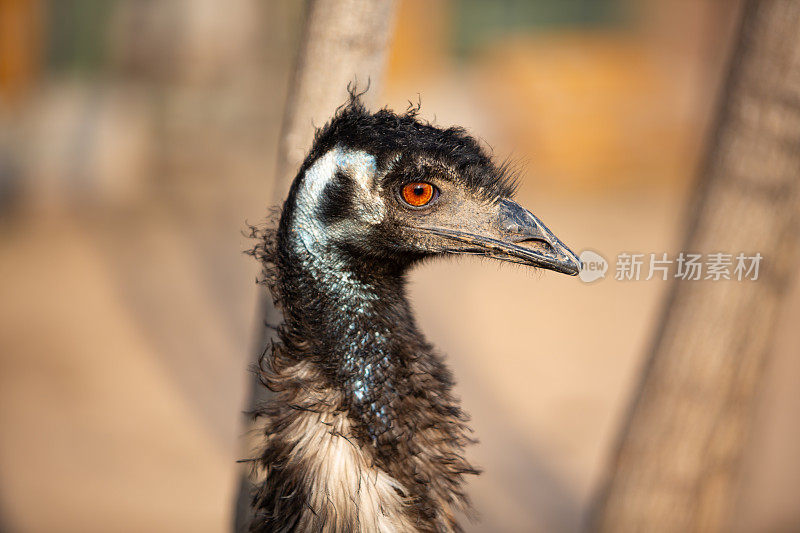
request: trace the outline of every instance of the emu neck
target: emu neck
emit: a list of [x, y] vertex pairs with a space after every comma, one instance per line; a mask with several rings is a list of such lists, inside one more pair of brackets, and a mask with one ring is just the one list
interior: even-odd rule
[[310, 246], [293, 231], [287, 249], [292, 250], [283, 268], [286, 319], [301, 338], [310, 339], [314, 362], [343, 394], [346, 410], [363, 424], [362, 428], [371, 442], [376, 445], [388, 440], [387, 430], [398, 420], [397, 399], [411, 384], [408, 379], [407, 360], [410, 354], [418, 354], [424, 351], [425, 344], [415, 326], [413, 317], [404, 294], [404, 276], [402, 271], [377, 264], [368, 265], [349, 259], [347, 253], [318, 242]]

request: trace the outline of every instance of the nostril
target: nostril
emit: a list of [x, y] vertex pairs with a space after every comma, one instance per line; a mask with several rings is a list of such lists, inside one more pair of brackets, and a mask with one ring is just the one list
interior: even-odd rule
[[550, 243], [543, 239], [531, 237], [527, 237], [514, 241], [514, 244], [530, 249], [541, 252], [548, 253], [554, 253], [555, 249]]

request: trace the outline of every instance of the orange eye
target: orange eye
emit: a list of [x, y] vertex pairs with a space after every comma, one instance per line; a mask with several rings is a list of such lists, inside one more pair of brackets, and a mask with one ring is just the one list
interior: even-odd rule
[[414, 207], [421, 207], [429, 203], [434, 197], [436, 190], [433, 185], [423, 182], [413, 182], [404, 185], [401, 191], [401, 194], [405, 202]]

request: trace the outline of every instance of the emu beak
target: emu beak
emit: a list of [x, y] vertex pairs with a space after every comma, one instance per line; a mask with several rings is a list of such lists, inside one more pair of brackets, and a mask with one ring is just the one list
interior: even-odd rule
[[529, 211], [511, 200], [503, 199], [496, 204], [497, 208], [485, 220], [472, 220], [468, 217], [455, 228], [425, 228], [430, 232], [458, 243], [450, 252], [484, 255], [498, 260], [517, 263], [551, 270], [573, 276], [579, 273], [581, 266], [579, 258], [562, 242], [535, 216]]
[[498, 259], [515, 261], [552, 270], [573, 276], [579, 273], [581, 266], [579, 258], [561, 241], [532, 213], [515, 202], [508, 200], [501, 200], [499, 204], [498, 221], [499, 231], [501, 235], [499, 252], [508, 256], [510, 260], [499, 256], [494, 256]]

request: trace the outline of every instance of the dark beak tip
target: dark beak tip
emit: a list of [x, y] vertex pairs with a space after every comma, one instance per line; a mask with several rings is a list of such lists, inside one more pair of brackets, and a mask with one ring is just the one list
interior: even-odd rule
[[564, 268], [562, 272], [570, 276], [578, 276], [582, 268], [582, 264], [580, 260], [575, 261], [575, 260], [568, 259], [563, 262]]
[[578, 275], [583, 268], [583, 264], [581, 260], [573, 253], [572, 254], [574, 258], [573, 262], [574, 272], [571, 273], [572, 276]]
[[578, 276], [583, 267], [582, 261], [572, 250], [554, 236], [551, 245], [554, 249], [558, 264], [564, 268], [559, 271], [570, 276]]
[[504, 200], [501, 205], [500, 220], [501, 231], [507, 235], [503, 240], [516, 248], [526, 248], [523, 243], [533, 241], [545, 244], [547, 249], [539, 251], [539, 258], [531, 261], [532, 265], [552, 270], [572, 276], [578, 276], [582, 268], [582, 264], [578, 256], [554, 235], [541, 220], [532, 213], [515, 202], [508, 200]]

